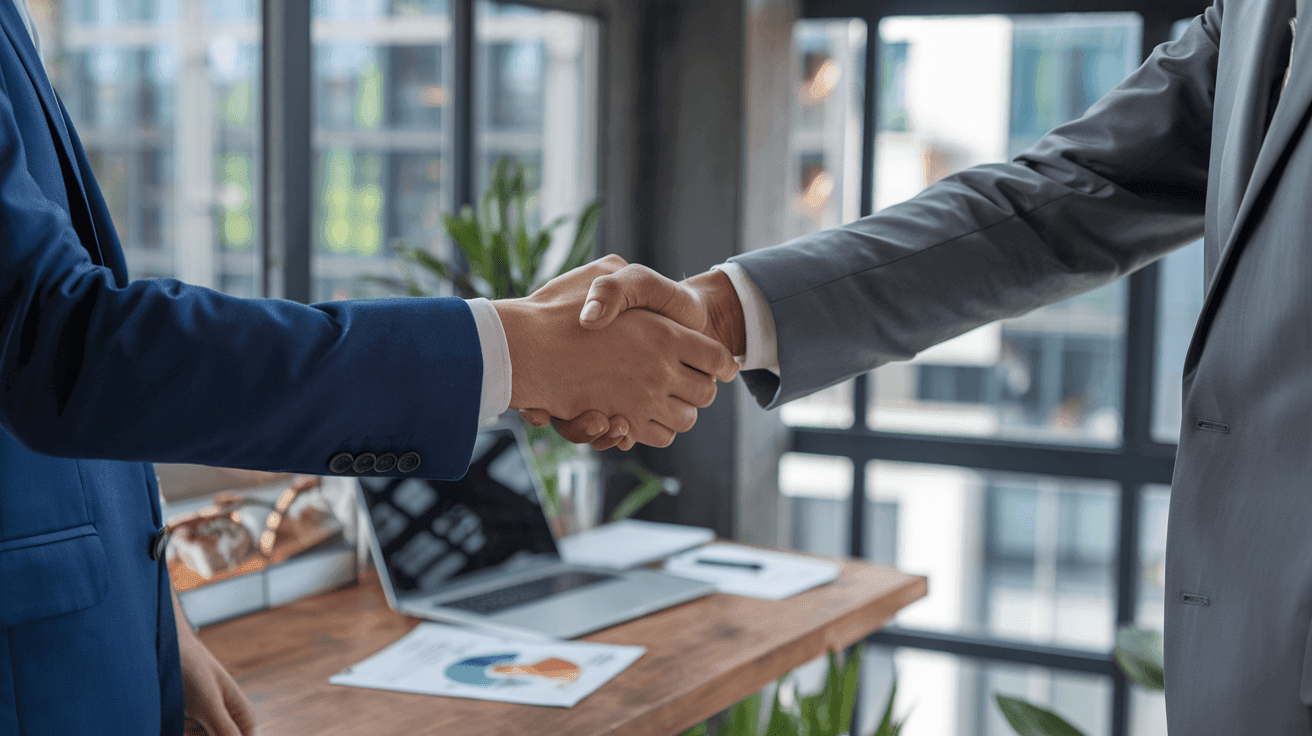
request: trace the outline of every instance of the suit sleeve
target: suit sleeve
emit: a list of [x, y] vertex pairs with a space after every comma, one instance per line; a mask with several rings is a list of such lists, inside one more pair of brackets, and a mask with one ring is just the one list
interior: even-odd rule
[[941, 180], [912, 199], [855, 222], [731, 259], [746, 271], [768, 301], [776, 327], [780, 375], [746, 370], [743, 377], [761, 405], [771, 408], [891, 361], [911, 359], [921, 350], [991, 321], [1021, 314], [1116, 280], [1202, 235], [1221, 16], [1221, 1], [1194, 20], [1180, 40], [1158, 47], [1147, 61], [1077, 120], [1057, 128], [1011, 162], [972, 168]]
[[466, 471], [476, 432], [482, 381], [482, 357], [474, 319], [464, 300], [415, 298], [348, 301], [308, 306], [281, 300], [236, 298], [166, 278], [117, 284], [110, 270], [92, 262], [62, 206], [45, 196], [30, 173], [14, 111], [7, 93], [0, 97], [0, 426], [23, 444], [43, 454], [83, 458], [194, 463], [245, 468], [327, 474], [328, 459], [338, 452], [419, 452], [423, 477], [457, 478]]

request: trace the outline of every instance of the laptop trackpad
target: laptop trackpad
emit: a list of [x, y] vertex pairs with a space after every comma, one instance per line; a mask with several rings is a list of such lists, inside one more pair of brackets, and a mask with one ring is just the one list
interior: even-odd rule
[[566, 571], [457, 600], [440, 603], [440, 607], [456, 609], [478, 614], [491, 615], [515, 607], [532, 603], [575, 589], [615, 579], [615, 576], [582, 571]]

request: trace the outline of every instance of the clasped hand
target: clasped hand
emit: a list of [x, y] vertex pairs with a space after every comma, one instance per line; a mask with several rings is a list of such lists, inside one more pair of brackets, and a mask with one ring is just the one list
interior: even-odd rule
[[[730, 351], [717, 339], [654, 311], [633, 307], [646, 306], [597, 289], [610, 289], [604, 279], [619, 275], [630, 267], [619, 256], [609, 256], [555, 278], [528, 297], [494, 302], [506, 334], [512, 368], [511, 407], [523, 410], [541, 427], [550, 417], [571, 418], [563, 427], [567, 438], [592, 442], [597, 446], [644, 444], [667, 447], [677, 433], [689, 430], [697, 419], [697, 408], [709, 406], [716, 396], [716, 380], [731, 381], [739, 368]], [[592, 310], [594, 319], [582, 321], [579, 316], [589, 301], [599, 302]]]
[[641, 265], [628, 265], [621, 257], [611, 255], [558, 277], [525, 299], [495, 302], [510, 344], [512, 372], [512, 406], [535, 427], [552, 420], [564, 438], [602, 450], [617, 445], [626, 450], [638, 442], [656, 446], [668, 446], [676, 433], [690, 430], [697, 417], [696, 409], [708, 406], [715, 397], [715, 379], [728, 382], [735, 377], [738, 366], [732, 355], [744, 353], [745, 337], [741, 308], [728, 278], [716, 270], [676, 283]]

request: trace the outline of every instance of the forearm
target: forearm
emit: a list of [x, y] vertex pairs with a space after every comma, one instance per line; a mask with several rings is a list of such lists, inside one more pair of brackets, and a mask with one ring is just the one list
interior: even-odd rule
[[1158, 50], [1141, 69], [1096, 104], [1085, 117], [1055, 130], [1013, 162], [975, 168], [948, 177], [911, 200], [853, 223], [734, 258], [767, 298], [776, 322], [781, 383], [762, 402], [774, 406], [895, 360], [908, 359], [928, 347], [990, 321], [1018, 315], [1118, 279], [1203, 234], [1219, 11], [1211, 11], [1177, 43]]
[[103, 269], [80, 264], [69, 273], [37, 272], [24, 285], [11, 282], [0, 349], [4, 381], [2, 418], [8, 430], [31, 448], [52, 455], [128, 460], [191, 462], [210, 465], [323, 474], [335, 452], [417, 452], [430, 461], [425, 471], [435, 476], [459, 477], [468, 460], [452, 450], [472, 443], [477, 421], [481, 366], [476, 329], [463, 301], [414, 299], [332, 303], [311, 307], [278, 300], [242, 300], [172, 281], [139, 281], [117, 289]]

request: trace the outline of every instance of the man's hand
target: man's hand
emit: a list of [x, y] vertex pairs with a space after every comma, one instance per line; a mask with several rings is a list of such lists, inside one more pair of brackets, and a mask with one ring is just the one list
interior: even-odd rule
[[609, 257], [557, 277], [527, 298], [494, 301], [507, 337], [512, 367], [511, 407], [543, 410], [553, 417], [573, 417], [580, 425], [609, 417], [628, 417], [630, 428], [626, 440], [657, 446], [668, 446], [676, 433], [688, 430], [696, 420], [696, 408], [709, 405], [715, 397], [715, 378], [728, 382], [736, 375], [737, 365], [728, 351], [713, 339], [647, 310], [631, 310], [612, 318], [613, 328], [603, 331], [583, 328], [578, 317], [588, 290], [597, 278], [617, 272], [624, 262], [617, 257]]
[[206, 736], [253, 736], [256, 732], [257, 720], [253, 706], [232, 677], [214, 657], [188, 625], [175, 594], [174, 605], [185, 700], [184, 713], [188, 721], [187, 734], [197, 733], [192, 726], [192, 722], [199, 724]]
[[[746, 351], [746, 330], [743, 311], [735, 290], [727, 275], [720, 271], [708, 271], [680, 282], [675, 282], [644, 266], [633, 263], [599, 276], [591, 284], [579, 320], [580, 326], [590, 330], [602, 330], [630, 309], [645, 309], [654, 311], [684, 326], [698, 331], [716, 340], [734, 355], [744, 355]], [[613, 437], [588, 433], [589, 428], [596, 429], [605, 418], [592, 412], [569, 420], [553, 420], [562, 436], [575, 442], [590, 442], [599, 450], [618, 444], [625, 451], [635, 444], [631, 438], [621, 435]], [[521, 416], [536, 426], [544, 426], [549, 417], [542, 411], [522, 411]]]
[[632, 264], [593, 280], [579, 319], [584, 328], [596, 330], [604, 328], [625, 311], [639, 308], [648, 309], [717, 340], [736, 357], [746, 354], [746, 328], [742, 307], [729, 277], [721, 271], [711, 270], [676, 283], [644, 265]]

